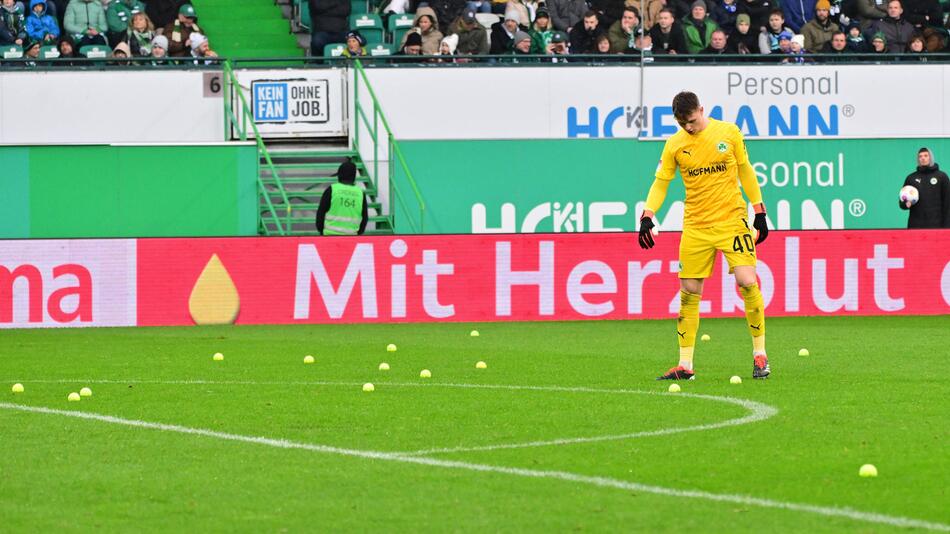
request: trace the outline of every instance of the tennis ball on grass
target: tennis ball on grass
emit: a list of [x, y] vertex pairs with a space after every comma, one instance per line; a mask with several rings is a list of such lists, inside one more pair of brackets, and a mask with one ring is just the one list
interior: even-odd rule
[[89, 387], [84, 387], [80, 389], [79, 394], [82, 397], [91, 397], [92, 395], [92, 391]]
[[700, 341], [708, 341], [711, 339], [710, 335], [706, 334], [703, 334], [700, 339], [702, 340]]
[[24, 391], [24, 387], [21, 383], [17, 383], [13, 385], [11, 389], [12, 393], [16, 394], [23, 393]]
[[213, 355], [213, 361], [222, 361], [224, 360], [224, 356], [222, 353], [218, 352]]
[[395, 352], [397, 349], [396, 345], [394, 344], [388, 344], [386, 350], [389, 352]]
[[681, 391], [681, 387], [678, 384], [674, 383], [669, 386], [668, 391], [671, 393], [676, 393]]
[[865, 464], [860, 467], [859, 472], [859, 476], [864, 477], [876, 477], [878, 474], [876, 467], [872, 464]]
[[476, 368], [479, 369], [485, 369], [488, 367], [487, 366], [486, 362], [482, 361], [478, 361], [475, 365]]
[[420, 373], [420, 377], [423, 378], [431, 378], [431, 372], [427, 369], [423, 369]]
[[362, 386], [362, 390], [365, 392], [372, 392], [376, 389], [372, 383], [366, 383]]
[[381, 362], [378, 367], [380, 371], [388, 371], [390, 370], [390, 366], [388, 363], [384, 362]]
[[470, 334], [471, 337], [479, 337], [479, 335], [480, 335], [478, 330], [472, 330]]
[[798, 354], [800, 356], [809, 356], [810, 354], [808, 350], [809, 349], [801, 348]]
[[80, 401], [80, 397], [79, 393], [75, 392], [71, 392], [66, 399], [70, 402], [76, 402]]
[[740, 384], [743, 382], [742, 381], [741, 377], [737, 376], [732, 376], [730, 379], [730, 383], [733, 384]]
[[312, 364], [316, 361], [312, 355], [306, 355], [303, 360], [304, 365], [305, 364]]

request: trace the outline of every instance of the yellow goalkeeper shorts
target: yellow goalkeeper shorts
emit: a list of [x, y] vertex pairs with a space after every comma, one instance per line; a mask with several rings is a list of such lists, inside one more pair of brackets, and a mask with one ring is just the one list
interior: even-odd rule
[[712, 227], [685, 229], [682, 233], [679, 252], [680, 264], [679, 278], [700, 279], [708, 278], [712, 274], [718, 251], [722, 251], [729, 265], [729, 272], [733, 274], [735, 266], [756, 266], [756, 258], [754, 238], [745, 219], [735, 221], [720, 223]]

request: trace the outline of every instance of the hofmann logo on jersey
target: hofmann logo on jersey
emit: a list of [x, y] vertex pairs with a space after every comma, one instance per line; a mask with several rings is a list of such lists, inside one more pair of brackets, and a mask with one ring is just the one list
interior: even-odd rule
[[695, 177], [703, 175], [722, 173], [726, 172], [728, 165], [724, 162], [719, 162], [712, 165], [688, 169], [685, 169], [686, 174], [691, 177]]
[[251, 83], [251, 104], [255, 122], [260, 123], [325, 123], [329, 121], [329, 80], [287, 79], [285, 80], [256, 80]]

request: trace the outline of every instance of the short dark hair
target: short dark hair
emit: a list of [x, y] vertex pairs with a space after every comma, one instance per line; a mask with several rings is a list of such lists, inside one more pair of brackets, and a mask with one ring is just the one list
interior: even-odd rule
[[776, 9], [772, 9], [769, 13], [769, 18], [773, 15], [778, 15], [784, 20], [785, 18], [784, 13], [781, 8], [774, 8]]
[[583, 18], [598, 17], [598, 13], [592, 10], [588, 10], [584, 13]]
[[695, 111], [699, 109], [700, 105], [698, 97], [695, 93], [688, 91], [682, 91], [676, 95], [673, 99], [672, 105], [674, 116], [677, 120], [684, 120]]
[[625, 6], [623, 10], [623, 12], [632, 12], [639, 20], [640, 16], [639, 10], [636, 7], [632, 6]]
[[845, 37], [847, 37], [847, 34], [843, 31], [837, 30], [832, 33], [832, 38], [837, 37], [835, 36], [841, 35]]
[[675, 14], [673, 10], [671, 8], [665, 7], [660, 10], [659, 9], [658, 15], [661, 13], [668, 13], [675, 18]]
[[924, 147], [923, 147], [919, 149], [918, 154], [922, 153], [927, 152], [929, 153], [930, 151], [928, 148]]
[[885, 5], [888, 5], [893, 2], [897, 2], [903, 9], [903, 4], [902, 0], [888, 0], [887, 4]]

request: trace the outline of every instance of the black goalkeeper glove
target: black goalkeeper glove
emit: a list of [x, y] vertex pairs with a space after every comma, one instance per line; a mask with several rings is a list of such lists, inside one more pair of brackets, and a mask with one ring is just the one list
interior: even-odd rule
[[652, 230], [655, 226], [651, 218], [647, 217], [640, 218], [640, 225], [638, 241], [641, 248], [646, 249], [652, 248], [655, 244], [654, 239], [652, 234]]
[[767, 224], [766, 215], [764, 212], [755, 214], [753, 226], [758, 232], [755, 244], [757, 245], [765, 241], [768, 235], [768, 229]]

